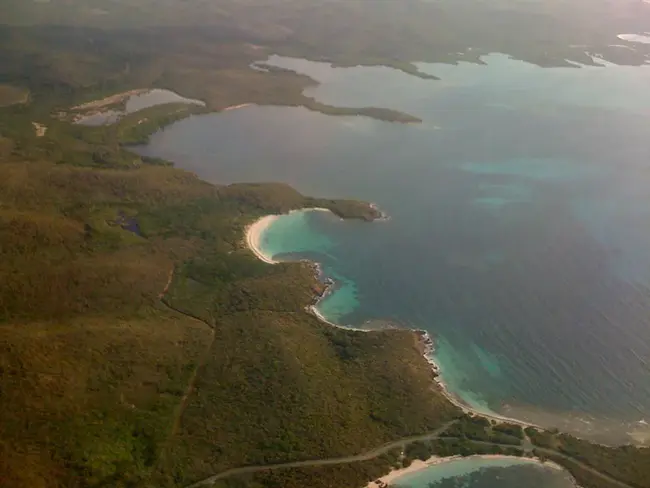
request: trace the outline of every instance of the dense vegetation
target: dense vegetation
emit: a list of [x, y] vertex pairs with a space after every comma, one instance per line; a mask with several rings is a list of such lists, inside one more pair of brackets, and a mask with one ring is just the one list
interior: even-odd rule
[[[144, 142], [152, 131], [202, 108], [169, 104], [134, 113], [107, 127], [82, 127], [65, 120], [73, 105], [134, 88], [160, 87], [206, 101], [208, 111], [243, 103], [298, 105], [330, 114], [361, 115], [413, 123], [413, 117], [383, 108], [341, 108], [321, 104], [302, 94], [315, 81], [288, 70], [253, 71], [249, 65], [275, 51], [345, 64], [386, 64], [423, 78], [431, 78], [405, 59], [448, 61], [479, 59], [466, 46], [502, 51], [502, 33], [485, 43], [479, 21], [467, 22], [468, 36], [430, 27], [433, 3], [412, 4], [408, 23], [395, 22], [406, 14], [390, 2], [371, 12], [358, 2], [336, 2], [340, 15], [331, 15], [332, 4], [314, 2], [224, 2], [156, 0], [78, 1], [31, 2], [6, 0], [0, 8], [0, 118], [0, 462], [0, 485], [10, 487], [182, 486], [229, 467], [354, 454], [393, 439], [434, 429], [460, 413], [434, 387], [414, 332], [389, 330], [370, 334], [334, 329], [321, 323], [303, 309], [323, 287], [307, 264], [266, 265], [254, 258], [242, 243], [244, 228], [258, 216], [304, 207], [327, 207], [341, 217], [374, 220], [381, 213], [363, 202], [307, 198], [283, 184], [214, 186], [161, 161], [136, 156], [125, 145]], [[497, 425], [480, 418], [464, 417], [439, 440], [409, 445], [403, 458], [397, 452], [356, 464], [274, 471], [220, 481], [223, 487], [359, 486], [395, 465], [423, 456], [502, 452], [521, 455], [524, 437], [517, 426]], [[604, 448], [553, 433], [527, 433], [542, 450], [547, 445], [638, 487], [647, 486], [648, 451], [629, 448]], [[566, 64], [564, 58], [591, 62], [559, 36], [557, 42], [519, 46], [508, 52], [545, 64]], [[640, 64], [645, 59], [644, 47], [616, 51], [607, 37], [600, 47], [617, 61]], [[559, 458], [587, 486], [600, 488], [600, 480]]]
[[309, 199], [282, 184], [215, 187], [172, 167], [142, 163], [129, 169], [81, 167], [34, 160], [21, 162], [15, 149], [3, 159], [0, 186], [0, 304], [1, 365], [0, 473], [8, 486], [132, 486], [154, 479], [157, 485], [182, 485], [231, 466], [351, 454], [391, 439], [432, 429], [457, 413], [432, 386], [431, 373], [419, 351], [416, 333], [393, 331], [369, 334], [330, 328], [303, 311], [320, 287], [310, 267], [303, 264], [270, 266], [258, 261], [242, 244], [244, 226], [258, 215], [311, 205], [326, 206], [347, 217], [373, 218], [368, 204]]
[[617, 480], [639, 488], [647, 487], [650, 479], [650, 448], [639, 448], [631, 445], [612, 447], [595, 444], [555, 431], [542, 431], [532, 428], [527, 428], [526, 432], [535, 446], [538, 446], [537, 453], [542, 456], [553, 460], [567, 468], [574, 476], [582, 486], [604, 487], [609, 485], [595, 478], [593, 474], [587, 471], [568, 458], [579, 461], [604, 473]]
[[463, 438], [478, 441], [486, 441], [498, 444], [514, 445], [521, 446], [524, 435], [521, 426], [515, 424], [503, 423], [497, 423], [486, 418], [477, 416], [464, 415], [459, 421], [450, 427], [443, 435], [456, 438]]

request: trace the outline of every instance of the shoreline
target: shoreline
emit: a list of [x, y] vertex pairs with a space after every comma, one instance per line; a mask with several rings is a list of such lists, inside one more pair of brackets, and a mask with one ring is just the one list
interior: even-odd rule
[[[328, 212], [332, 213], [329, 209], [318, 207], [309, 207], [297, 210], [292, 210], [285, 214], [273, 214], [262, 217], [246, 227], [245, 232], [245, 239], [247, 247], [253, 252], [258, 259], [268, 264], [277, 264], [282, 262], [264, 254], [260, 247], [261, 237], [268, 227], [281, 216], [299, 212], [311, 211]], [[334, 323], [326, 318], [317, 308], [318, 304], [330, 294], [335, 282], [331, 278], [327, 278], [323, 281], [325, 286], [322, 292], [316, 296], [314, 302], [305, 308], [306, 311], [328, 325], [333, 327], [360, 332], [371, 332], [373, 329], [363, 329]], [[319, 280], [322, 276], [321, 264], [315, 261], [305, 259], [300, 261], [309, 263], [314, 269], [316, 275]]]
[[465, 413], [480, 416], [501, 423], [509, 423], [519, 425], [524, 428], [528, 427], [543, 428], [534, 423], [501, 415], [495, 412], [491, 413], [484, 412], [474, 408], [455, 396], [448, 388], [441, 376], [441, 369], [439, 365], [433, 357], [434, 350], [434, 341], [426, 330], [416, 330], [420, 335], [420, 340], [423, 345], [423, 355], [425, 359], [429, 364], [434, 374], [434, 380], [447, 400], [459, 408]]
[[484, 455], [474, 455], [465, 457], [458, 455], [446, 457], [433, 456], [425, 461], [418, 459], [415, 460], [407, 467], [397, 469], [393, 468], [389, 473], [374, 480], [368, 482], [365, 488], [385, 488], [390, 486], [404, 476], [425, 470], [435, 466], [466, 459], [515, 459], [553, 469], [569, 472], [558, 464], [552, 461], [547, 460], [543, 461], [536, 457], [525, 457], [511, 456], [499, 454], [486, 454]]
[[[433, 357], [434, 349], [434, 342], [426, 330], [408, 329], [419, 335], [423, 357], [430, 366], [433, 374], [433, 380], [447, 400], [467, 414], [476, 415], [501, 423], [510, 423], [526, 427], [542, 428], [533, 423], [500, 415], [496, 413], [488, 413], [480, 411], [465, 403], [454, 395], [448, 388], [441, 376], [441, 368]], [[328, 209], [317, 207], [292, 210], [286, 214], [271, 214], [258, 219], [245, 228], [245, 241], [247, 246], [255, 255], [259, 259], [268, 264], [277, 264], [281, 262], [263, 253], [260, 247], [262, 236], [266, 229], [282, 215], [288, 215], [296, 212], [317, 211], [332, 212]], [[362, 329], [335, 323], [327, 319], [318, 309], [318, 304], [331, 293], [335, 281], [326, 277], [324, 290], [316, 296], [314, 302], [306, 307], [306, 311], [321, 321], [330, 326], [358, 332], [373, 332], [373, 329]], [[322, 279], [322, 271], [320, 263], [310, 260], [302, 260], [311, 264], [318, 279]], [[382, 211], [380, 219], [386, 218]], [[372, 208], [377, 208], [376, 204], [371, 204]]]
[[247, 107], [253, 105], [253, 103], [243, 103], [241, 104], [233, 105], [226, 107], [221, 110], [221, 112], [224, 112], [238, 109]]
[[263, 253], [260, 248], [262, 234], [273, 222], [280, 217], [277, 215], [268, 215], [257, 220], [245, 228], [245, 238], [247, 247], [254, 253], [257, 258], [266, 263], [271, 264], [276, 264], [280, 262], [274, 260]]
[[317, 207], [310, 207], [297, 210], [292, 210], [285, 214], [271, 214], [260, 218], [245, 227], [245, 241], [247, 246], [255, 255], [259, 259], [268, 264], [277, 264], [281, 262], [273, 259], [265, 254], [263, 252], [260, 247], [262, 235], [273, 222], [283, 215], [287, 215], [298, 212], [313, 211], [321, 211], [330, 212], [329, 209]]

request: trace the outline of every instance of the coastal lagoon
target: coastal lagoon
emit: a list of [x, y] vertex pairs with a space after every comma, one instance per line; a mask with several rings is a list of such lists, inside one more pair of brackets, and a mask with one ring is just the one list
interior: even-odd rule
[[297, 213], [276, 220], [263, 237], [264, 250], [278, 259], [310, 258], [323, 264], [324, 273], [337, 281], [334, 293], [320, 304], [320, 311], [330, 320], [357, 327], [374, 318], [429, 331], [436, 344], [435, 358], [450, 392], [474, 408], [552, 426], [608, 443], [642, 441], [649, 435], [650, 407], [650, 241], [650, 67], [613, 66], [605, 62], [599, 67], [543, 68], [497, 54], [482, 57], [484, 64], [417, 64], [421, 70], [439, 77], [440, 81], [420, 79], [385, 67], [332, 68], [329, 64], [272, 56], [269, 63], [303, 72], [322, 82], [305, 93], [325, 103], [350, 107], [377, 106], [403, 111], [421, 118], [422, 124], [393, 124], [362, 117], [330, 117], [301, 108], [251, 106], [221, 114], [194, 116], [158, 132], [140, 152], [166, 158], [212, 182], [283, 181], [310, 195], [357, 198], [376, 202], [391, 218], [371, 224], [341, 220], [326, 212]]
[[94, 126], [110, 125], [116, 122], [123, 116], [154, 106], [172, 103], [181, 103], [205, 106], [205, 103], [199, 100], [191, 99], [183, 97], [169, 90], [159, 89], [152, 89], [150, 90], [141, 90], [141, 93], [132, 94], [125, 97], [124, 104], [124, 109], [113, 109], [101, 110], [88, 114], [79, 116], [75, 122], [81, 125]]

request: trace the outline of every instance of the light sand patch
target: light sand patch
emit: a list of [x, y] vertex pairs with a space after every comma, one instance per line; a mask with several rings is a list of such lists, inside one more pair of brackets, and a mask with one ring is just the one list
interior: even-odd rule
[[475, 455], [464, 458], [460, 456], [443, 457], [433, 456], [425, 461], [415, 460], [407, 468], [394, 469], [388, 474], [368, 483], [365, 488], [385, 488], [403, 476], [409, 474], [424, 470], [437, 465], [454, 461], [460, 459], [516, 459], [525, 460], [555, 469], [564, 470], [561, 466], [555, 463], [548, 461], [543, 462], [537, 458], [524, 458], [502, 455]]
[[496, 413], [477, 410], [466, 404], [453, 395], [444, 382], [440, 374], [441, 370], [439, 366], [432, 357], [431, 351], [427, 350], [424, 355], [427, 361], [431, 366], [435, 374], [435, 381], [439, 386], [443, 394], [448, 400], [450, 402], [461, 409], [465, 414], [476, 415], [491, 420], [497, 423], [509, 423], [518, 425], [523, 428], [530, 427], [541, 428], [540, 426], [531, 422], [522, 420], [504, 415], [500, 415]]
[[238, 109], [253, 105], [252, 103], [242, 103], [244, 104], [240, 104], [227, 107], [222, 110], [223, 111], [229, 111]]
[[[246, 244], [260, 260], [270, 264], [275, 264], [279, 262], [264, 254], [260, 248], [262, 235], [271, 224], [281, 216], [279, 215], [268, 215], [259, 219], [247, 227], [245, 233]], [[308, 211], [319, 211], [330, 212], [329, 209], [313, 207], [290, 211], [289, 213]]]
[[[646, 35], [634, 34], [619, 34], [617, 37], [622, 40], [634, 43], [650, 44], [650, 36]], [[650, 4], [650, 0], [649, 1]]]
[[407, 468], [394, 469], [388, 474], [368, 483], [366, 488], [383, 488], [389, 485], [397, 479], [405, 475], [417, 472], [439, 464], [459, 458], [459, 456], [457, 456], [446, 458], [442, 458], [437, 456], [433, 456], [425, 461], [423, 461], [418, 459], [413, 461]]
[[32, 122], [35, 132], [37, 137], [42, 137], [46, 134], [47, 128], [48, 127], [44, 125], [37, 122]]
[[101, 99], [88, 102], [72, 107], [71, 110], [80, 111], [98, 110], [109, 106], [121, 103], [133, 96], [147, 92], [149, 89], [135, 89], [132, 90], [112, 95]]
[[275, 261], [270, 257], [263, 253], [260, 248], [261, 242], [261, 238], [266, 229], [280, 216], [275, 215], [269, 215], [259, 219], [247, 227], [246, 232], [246, 243], [247, 245], [259, 259], [269, 264], [275, 264], [279, 261]]

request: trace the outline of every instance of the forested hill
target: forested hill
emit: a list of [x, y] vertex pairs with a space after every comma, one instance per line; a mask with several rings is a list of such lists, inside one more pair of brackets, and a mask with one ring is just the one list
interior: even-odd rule
[[7, 487], [142, 486], [183, 486], [219, 471], [236, 466], [352, 454], [396, 438], [433, 429], [457, 414], [455, 409], [432, 386], [430, 369], [421, 355], [415, 332], [390, 331], [368, 334], [331, 328], [304, 311], [321, 287], [306, 264], [267, 265], [256, 259], [243, 243], [244, 227], [261, 215], [308, 206], [325, 206], [342, 216], [373, 220], [376, 214], [366, 203], [307, 198], [282, 184], [214, 186], [170, 165], [152, 164], [138, 160], [136, 164], [104, 168], [75, 147], [76, 129], [57, 124], [60, 142], [49, 138], [46, 149], [57, 155], [72, 154], [73, 166], [59, 156], [52, 162], [37, 146], [23, 151], [21, 143], [4, 135], [0, 184], [0, 390], [0, 478]]

